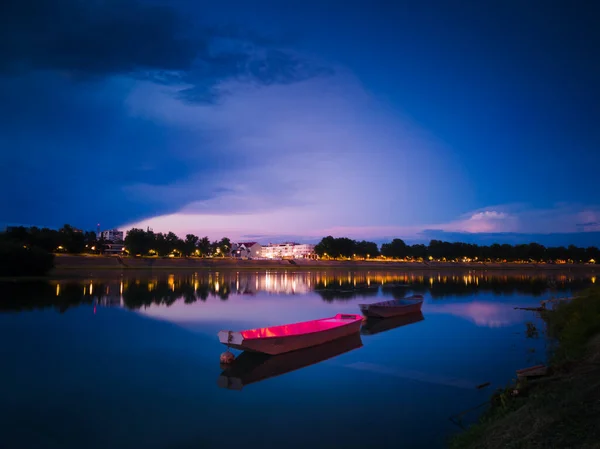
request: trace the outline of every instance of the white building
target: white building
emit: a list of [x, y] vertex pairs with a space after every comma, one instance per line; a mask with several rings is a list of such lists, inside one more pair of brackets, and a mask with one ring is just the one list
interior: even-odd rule
[[261, 257], [261, 250], [262, 246], [256, 242], [240, 242], [232, 244], [231, 253], [231, 257], [248, 258], [256, 258]]
[[123, 231], [120, 231], [116, 229], [111, 230], [101, 231], [99, 236], [97, 237], [104, 239], [105, 241], [116, 242], [122, 242], [124, 239], [124, 235]]
[[269, 243], [269, 245], [262, 247], [261, 256], [270, 259], [293, 258], [311, 258], [314, 254], [315, 245], [311, 244], [302, 244], [291, 242], [286, 242], [277, 244]]

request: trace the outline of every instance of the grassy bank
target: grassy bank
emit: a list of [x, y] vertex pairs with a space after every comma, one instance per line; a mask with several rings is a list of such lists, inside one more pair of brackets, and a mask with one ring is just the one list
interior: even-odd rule
[[549, 365], [549, 375], [536, 380], [518, 383], [493, 395], [490, 409], [483, 415], [479, 423], [451, 441], [450, 448], [476, 448], [480, 449], [513, 448], [600, 448], [600, 355], [600, 289], [595, 288], [586, 292], [576, 299], [562, 304], [542, 315], [547, 324], [547, 333], [554, 343]]

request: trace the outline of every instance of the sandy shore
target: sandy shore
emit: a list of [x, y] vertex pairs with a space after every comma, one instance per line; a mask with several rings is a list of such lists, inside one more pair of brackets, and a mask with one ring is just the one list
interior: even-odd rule
[[524, 263], [465, 263], [435, 262], [421, 263], [415, 262], [379, 261], [357, 261], [287, 260], [254, 260], [186, 258], [123, 258], [121, 264], [117, 257], [105, 256], [65, 255], [56, 255], [54, 273], [72, 271], [96, 269], [101, 270], [152, 270], [156, 269], [179, 270], [218, 270], [222, 269], [249, 270], [263, 269], [286, 270], [326, 270], [330, 269], [371, 270], [428, 271], [453, 271], [457, 270], [496, 271], [562, 271], [595, 272], [600, 271], [600, 265], [584, 264], [546, 264]]

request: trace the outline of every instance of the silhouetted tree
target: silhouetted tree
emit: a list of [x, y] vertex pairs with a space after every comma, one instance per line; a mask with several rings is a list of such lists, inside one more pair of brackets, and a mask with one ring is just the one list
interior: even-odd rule
[[191, 255], [196, 251], [199, 240], [199, 237], [193, 234], [187, 234], [184, 242], [183, 249], [183, 253], [186, 257]]
[[211, 254], [211, 244], [209, 238], [205, 236], [198, 241], [197, 247], [200, 251], [201, 255], [205, 257]]
[[396, 258], [405, 258], [409, 255], [409, 251], [408, 247], [402, 239], [397, 238], [393, 239], [391, 243], [385, 243], [381, 245], [381, 252], [385, 257]]

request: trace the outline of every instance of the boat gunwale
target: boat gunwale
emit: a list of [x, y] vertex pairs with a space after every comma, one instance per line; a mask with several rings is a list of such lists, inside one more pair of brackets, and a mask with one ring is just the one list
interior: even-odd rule
[[[242, 337], [241, 345], [244, 341], [265, 340], [300, 337], [317, 333], [322, 333], [350, 325], [363, 320], [362, 316], [358, 314], [349, 314], [337, 314], [333, 316], [316, 320], [309, 320], [301, 322], [287, 324], [276, 326], [270, 326], [239, 331], [231, 331], [223, 330], [219, 332], [230, 332], [233, 334], [238, 334]], [[303, 324], [318, 321], [334, 319], [339, 315], [351, 315], [355, 317], [354, 319], [350, 320], [346, 323], [342, 323], [338, 325], [324, 329], [319, 329], [307, 332], [279, 336], [253, 337], [245, 337], [242, 332], [269, 328]]]
[[[379, 301], [381, 302], [367, 304], [363, 303], [358, 305], [361, 309], [364, 307], [368, 308], [375, 307], [381, 307], [388, 308], [392, 307], [397, 308], [410, 307], [420, 303], [424, 303], [424, 298], [422, 297], [417, 299], [409, 298], [403, 298], [394, 300], [384, 301]], [[393, 304], [394, 301], [406, 301], [406, 304]]]

